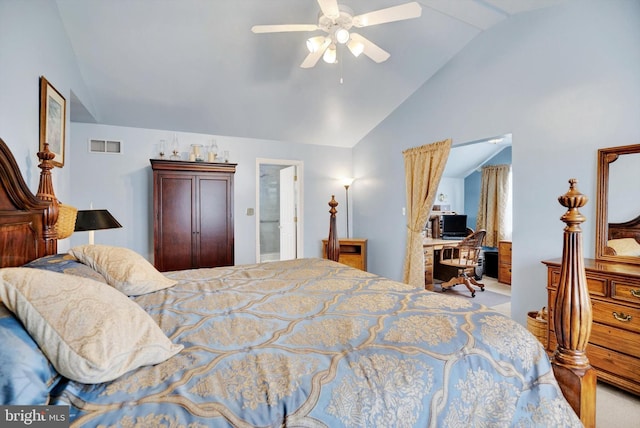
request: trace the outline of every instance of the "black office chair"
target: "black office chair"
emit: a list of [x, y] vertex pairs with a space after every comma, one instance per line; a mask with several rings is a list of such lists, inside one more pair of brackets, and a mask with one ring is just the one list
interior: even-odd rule
[[448, 281], [440, 284], [443, 292], [459, 284], [464, 284], [471, 293], [471, 297], [475, 297], [475, 290], [472, 286], [477, 286], [484, 292], [484, 285], [476, 281], [476, 269], [480, 264], [480, 256], [482, 248], [482, 244], [486, 235], [486, 231], [482, 229], [470, 235], [455, 245], [444, 245], [440, 252], [440, 264], [457, 268], [459, 274]]

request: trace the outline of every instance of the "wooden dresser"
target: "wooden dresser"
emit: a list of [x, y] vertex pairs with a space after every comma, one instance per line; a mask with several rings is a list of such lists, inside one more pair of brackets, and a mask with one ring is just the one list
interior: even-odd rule
[[498, 248], [498, 281], [510, 285], [511, 283], [512, 269], [511, 271], [512, 255], [512, 241], [499, 241]]
[[154, 256], [155, 267], [161, 271], [183, 270], [193, 268], [234, 265], [234, 247], [233, 182], [236, 164], [226, 163], [191, 162], [151, 159], [153, 174]]
[[[366, 271], [367, 269], [367, 239], [355, 238], [345, 239], [339, 238], [340, 250], [339, 263], [341, 263], [352, 267]], [[326, 259], [326, 248], [328, 240], [324, 239], [323, 241], [322, 253], [322, 257]]]
[[[593, 323], [587, 353], [591, 365], [596, 369], [599, 379], [636, 394], [640, 395], [640, 265], [634, 265], [585, 259], [586, 278], [593, 310]], [[560, 275], [560, 259], [542, 262], [547, 266], [548, 274], [547, 284], [548, 296], [549, 319], [552, 321], [555, 296]], [[548, 351], [553, 352], [557, 346], [553, 322], [548, 322], [549, 332]]]

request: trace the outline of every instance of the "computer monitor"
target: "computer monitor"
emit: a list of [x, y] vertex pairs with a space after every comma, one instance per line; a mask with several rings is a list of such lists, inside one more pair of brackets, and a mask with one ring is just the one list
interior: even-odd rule
[[442, 238], [463, 238], [467, 236], [467, 215], [459, 214], [461, 215], [451, 215], [447, 214], [441, 216], [442, 226]]

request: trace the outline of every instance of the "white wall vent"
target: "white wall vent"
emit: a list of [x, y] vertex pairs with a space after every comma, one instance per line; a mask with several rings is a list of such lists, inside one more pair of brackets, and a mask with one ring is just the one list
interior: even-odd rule
[[122, 151], [122, 141], [113, 140], [95, 139], [89, 139], [89, 152], [94, 153], [103, 153], [120, 154]]

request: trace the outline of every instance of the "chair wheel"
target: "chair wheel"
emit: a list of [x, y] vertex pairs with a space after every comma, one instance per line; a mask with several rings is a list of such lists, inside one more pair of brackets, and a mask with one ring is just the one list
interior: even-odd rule
[[485, 291], [484, 287], [482, 287], [481, 290], [483, 293]]

